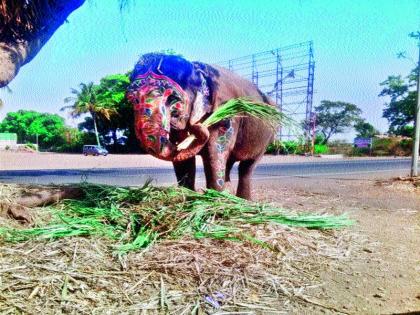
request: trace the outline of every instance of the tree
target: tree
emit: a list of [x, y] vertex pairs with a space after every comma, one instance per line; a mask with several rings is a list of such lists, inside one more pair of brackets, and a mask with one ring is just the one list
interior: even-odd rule
[[[67, 21], [68, 16], [74, 11], [84, 4], [86, 0], [22, 0], [18, 1], [14, 0], [0, 0], [0, 87], [5, 87], [17, 74], [21, 67], [32, 60], [60, 26]], [[130, 1], [128, 0], [118, 0], [120, 11], [127, 7]]]
[[63, 118], [56, 114], [42, 113], [34, 111], [18, 110], [20, 111], [8, 113], [0, 124], [0, 132], [4, 132], [17, 133], [19, 143], [34, 142], [37, 136], [38, 138], [40, 148], [49, 148], [56, 147], [63, 144], [65, 141], [63, 135], [66, 128]]
[[[65, 102], [71, 102], [71, 105], [63, 107], [62, 110], [70, 109], [70, 113], [73, 117], [77, 117], [85, 113], [90, 112], [89, 108], [93, 109], [94, 113], [89, 117], [85, 117], [84, 121], [78, 124], [78, 129], [82, 132], [96, 135], [96, 141], [108, 146], [113, 145], [109, 149], [115, 152], [125, 151], [126, 152], [138, 152], [139, 148], [134, 129], [134, 116], [132, 106], [128, 101], [125, 96], [126, 91], [130, 83], [129, 77], [130, 73], [124, 74], [114, 74], [106, 76], [100, 80], [98, 86], [92, 83], [86, 84], [81, 84], [79, 90], [72, 89], [72, 97], [66, 98]], [[118, 134], [124, 134], [124, 145], [121, 145]]]
[[[412, 136], [414, 133], [413, 129], [410, 125], [414, 123], [416, 104], [416, 97], [417, 97], [415, 89], [416, 83], [416, 74], [417, 69], [414, 69], [409, 76], [402, 78], [401, 75], [396, 76], [394, 75], [390, 76], [383, 82], [380, 85], [384, 87], [379, 96], [384, 97], [389, 97], [390, 101], [386, 103], [383, 112], [383, 117], [387, 119], [389, 123], [389, 133], [400, 135], [408, 135]], [[412, 133], [407, 133], [410, 129]]]
[[104, 104], [116, 109], [117, 114], [113, 116], [111, 120], [106, 120], [101, 122], [102, 127], [106, 134], [111, 134], [114, 151], [117, 151], [118, 142], [117, 135], [117, 130], [125, 134], [132, 149], [134, 144], [137, 148], [137, 142], [134, 130], [134, 116], [132, 106], [128, 101], [125, 96], [128, 87], [130, 83], [129, 77], [131, 72], [125, 74], [117, 74], [109, 75], [101, 79], [98, 88], [98, 100]]
[[12, 112], [8, 113], [1, 123], [0, 128], [1, 132], [8, 132], [17, 134], [17, 142], [24, 143], [30, 140], [27, 132], [28, 128], [33, 121], [38, 117], [39, 113], [32, 111], [28, 111], [20, 110], [17, 112]]
[[0, 0], [0, 87], [6, 86], [17, 74], [21, 67], [32, 60], [54, 33], [66, 20], [69, 15], [83, 4], [86, 0], [59, 0], [37, 1]]
[[379, 134], [379, 131], [375, 129], [373, 125], [363, 119], [360, 119], [359, 121], [354, 124], [354, 128], [356, 132], [357, 132], [356, 137], [363, 138], [369, 138], [374, 137], [374, 136]]
[[41, 145], [41, 147], [48, 148], [56, 147], [64, 143], [65, 140], [63, 136], [65, 129], [65, 123], [63, 118], [57, 115], [53, 114], [42, 114], [30, 124], [27, 131], [28, 134], [33, 136], [34, 135], [38, 137], [38, 140]]
[[[126, 91], [130, 83], [129, 77], [131, 72], [124, 74], [114, 74], [106, 76], [100, 80], [96, 93], [97, 102], [108, 108], [113, 108], [116, 112], [113, 114], [111, 119], [105, 119], [101, 116], [97, 116], [97, 127], [99, 135], [105, 145], [113, 145], [109, 149], [115, 152], [137, 152], [141, 151], [135, 134], [134, 125], [134, 115], [132, 106], [125, 97]], [[87, 117], [84, 122], [79, 124], [79, 130], [89, 132], [93, 132], [94, 128], [92, 119]], [[117, 134], [123, 134], [125, 139], [123, 146], [119, 141], [120, 139]]]
[[64, 101], [67, 103], [72, 103], [72, 105], [63, 107], [62, 110], [70, 109], [70, 115], [73, 117], [78, 117], [83, 114], [88, 113], [92, 116], [97, 143], [100, 146], [99, 136], [97, 126], [97, 117], [106, 118], [104, 119], [110, 120], [111, 116], [117, 113], [116, 109], [114, 108], [115, 102], [108, 102], [102, 97], [98, 96], [98, 92], [99, 88], [93, 84], [93, 82], [87, 83], [89, 84], [80, 83], [80, 90], [75, 89], [71, 89], [71, 93], [75, 96], [67, 97]]
[[351, 127], [360, 120], [361, 109], [354, 104], [337, 101], [335, 102], [323, 100], [320, 105], [315, 107], [316, 117], [316, 125], [317, 131], [323, 135], [325, 139], [325, 143], [327, 143], [331, 136], [339, 133], [343, 133], [346, 129]]

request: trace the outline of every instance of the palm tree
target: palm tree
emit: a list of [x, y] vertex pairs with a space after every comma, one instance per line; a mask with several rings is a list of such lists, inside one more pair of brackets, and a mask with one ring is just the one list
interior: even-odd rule
[[73, 117], [78, 117], [83, 114], [88, 113], [92, 116], [96, 138], [98, 146], [100, 145], [99, 137], [97, 127], [97, 117], [100, 116], [108, 120], [110, 120], [113, 115], [117, 113], [115, 107], [111, 104], [107, 102], [101, 102], [98, 98], [98, 87], [91, 82], [87, 84], [81, 83], [79, 84], [80, 90], [72, 88], [71, 92], [75, 96], [71, 96], [64, 99], [64, 103], [72, 103], [72, 105], [66, 106], [60, 109], [62, 110], [70, 109], [70, 115]]

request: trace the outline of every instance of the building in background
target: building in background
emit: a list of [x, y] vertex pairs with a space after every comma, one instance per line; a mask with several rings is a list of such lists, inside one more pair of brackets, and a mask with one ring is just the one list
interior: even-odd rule
[[0, 133], [0, 149], [6, 149], [13, 148], [17, 147], [17, 134], [13, 133]]

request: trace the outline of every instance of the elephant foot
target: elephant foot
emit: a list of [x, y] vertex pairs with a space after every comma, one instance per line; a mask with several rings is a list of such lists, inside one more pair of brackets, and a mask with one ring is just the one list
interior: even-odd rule
[[244, 199], [249, 200], [251, 200], [251, 177], [253, 170], [255, 167], [257, 160], [252, 159], [254, 160], [249, 160], [241, 161], [239, 164], [238, 171], [239, 179], [237, 192], [237, 196]]
[[224, 189], [222, 190], [226, 191], [231, 194], [235, 194], [234, 189], [232, 186], [232, 183], [229, 181], [224, 183]]
[[249, 201], [252, 201], [251, 194], [250, 192], [238, 192], [236, 195], [236, 196]]

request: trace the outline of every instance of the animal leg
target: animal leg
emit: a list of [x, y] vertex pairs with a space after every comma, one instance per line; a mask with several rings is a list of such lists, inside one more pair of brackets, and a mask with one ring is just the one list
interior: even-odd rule
[[257, 160], [246, 160], [241, 162], [240, 161], [238, 170], [239, 174], [239, 179], [237, 191], [237, 196], [248, 200], [251, 200], [251, 182], [250, 184], [252, 173], [256, 165]]
[[173, 164], [178, 183], [179, 185], [190, 189], [193, 190], [195, 189], [195, 181], [196, 165], [196, 161], [195, 156], [186, 160], [173, 162]]
[[232, 192], [231, 184], [230, 173], [234, 164], [236, 161], [231, 157], [229, 157], [226, 164], [225, 177], [225, 189], [226, 189], [230, 192]]
[[[203, 157], [203, 162], [206, 176], [207, 188], [209, 188], [221, 191], [226, 188], [226, 178], [230, 181], [230, 171], [233, 165], [234, 161], [228, 162], [228, 157], [233, 146], [234, 136], [234, 130], [230, 121], [225, 121], [220, 124], [218, 128], [214, 130], [212, 135], [211, 135], [205, 150], [202, 155]], [[229, 174], [227, 174], [227, 169]]]

